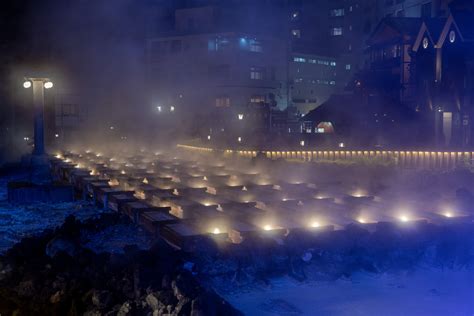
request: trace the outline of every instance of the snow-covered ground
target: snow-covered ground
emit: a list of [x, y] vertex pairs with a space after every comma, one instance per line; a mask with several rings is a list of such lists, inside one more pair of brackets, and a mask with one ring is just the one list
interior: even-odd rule
[[[65, 219], [70, 215], [74, 215], [77, 219], [81, 221], [96, 217], [105, 212], [86, 201], [80, 201], [69, 203], [57, 203], [53, 204], [41, 203], [36, 203], [23, 206], [18, 206], [10, 205], [7, 201], [7, 182], [12, 178], [0, 178], [0, 254], [2, 254], [23, 238], [37, 235], [48, 229], [53, 229], [63, 224]], [[108, 227], [104, 230], [95, 233], [91, 233], [85, 236], [86, 246], [96, 252], [108, 251], [113, 252], [121, 252], [124, 245], [136, 245], [142, 248], [148, 248], [151, 240], [147, 234], [141, 229], [130, 223], [130, 225], [122, 224]]]
[[288, 277], [284, 277], [272, 280], [270, 285], [240, 293], [224, 295], [222, 296], [246, 315], [315, 315], [336, 316], [411, 315], [421, 316], [430, 315], [470, 316], [474, 315], [474, 268], [456, 271], [450, 270], [420, 269], [408, 274], [374, 274], [360, 273], [353, 275], [352, 279], [306, 283], [300, 283]]

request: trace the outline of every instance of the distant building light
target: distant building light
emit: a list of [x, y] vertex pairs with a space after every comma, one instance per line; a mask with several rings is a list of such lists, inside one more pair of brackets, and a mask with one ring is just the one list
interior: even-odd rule
[[110, 126], [109, 128], [110, 130], [114, 130], [114, 126]]
[[45, 89], [49, 89], [53, 88], [53, 83], [50, 81], [48, 81], [44, 83], [44, 87]]
[[55, 134], [55, 138], [58, 138], [59, 136], [59, 134]]
[[211, 140], [211, 135], [208, 135], [207, 138], [209, 140]]
[[170, 110], [172, 113], [175, 109], [175, 107], [173, 106], [172, 107], [171, 105]]
[[238, 114], [238, 118], [239, 120], [243, 120], [244, 116], [244, 114]]
[[296, 29], [292, 30], [292, 35], [297, 38], [300, 38], [301, 36], [301, 31], [299, 29]]
[[335, 61], [331, 61], [333, 62], [330, 62], [331, 67], [332, 66], [336, 66], [336, 62]]
[[346, 64], [345, 69], [347, 70], [351, 70], [351, 64]]
[[161, 106], [157, 106], [158, 113], [159, 112], [163, 111], [162, 110], [162, 107]]
[[338, 144], [339, 148], [344, 148], [345, 146], [346, 145], [342, 142]]
[[305, 142], [306, 141], [302, 140], [301, 139], [300, 144], [303, 148], [305, 146]]
[[302, 57], [294, 57], [294, 62], [302, 62], [302, 63], [306, 62], [306, 59]]
[[242, 141], [242, 137], [238, 137], [238, 139], [237, 139], [240, 144]]
[[343, 33], [342, 27], [333, 27], [335, 28], [331, 28], [330, 33], [333, 36], [341, 36]]

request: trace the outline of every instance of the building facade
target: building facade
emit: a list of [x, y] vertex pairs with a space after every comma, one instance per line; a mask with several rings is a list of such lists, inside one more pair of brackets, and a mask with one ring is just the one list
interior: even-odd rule
[[336, 59], [332, 57], [323, 56], [311, 54], [302, 54], [293, 52], [290, 67], [290, 92], [292, 104], [296, 107], [301, 114], [304, 115], [324, 102], [334, 93], [338, 90], [337, 66], [338, 64]]

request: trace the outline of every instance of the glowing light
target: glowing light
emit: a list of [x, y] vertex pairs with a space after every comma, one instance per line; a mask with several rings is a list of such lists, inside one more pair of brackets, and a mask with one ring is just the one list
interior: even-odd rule
[[242, 142], [242, 138], [241, 137], [237, 137], [239, 138], [237, 139], [239, 143]]
[[320, 223], [316, 221], [314, 221], [309, 225], [313, 228], [317, 228], [320, 227]]
[[273, 229], [272, 226], [267, 224], [268, 225], [264, 225], [263, 229], [266, 231], [269, 231]]
[[216, 228], [213, 229], [212, 233], [215, 234], [220, 234], [221, 232], [221, 230], [220, 229], [216, 227]]
[[125, 170], [121, 170], [121, 174], [124, 174], [122, 175], [126, 174]]
[[55, 134], [55, 138], [58, 138], [59, 136], [59, 134]]
[[346, 145], [342, 142], [338, 144], [339, 149], [340, 148], [344, 148], [345, 146]]
[[110, 126], [109, 128], [110, 130], [114, 130], [115, 129], [114, 126]]
[[157, 106], [157, 108], [158, 112], [162, 112], [162, 107], [161, 106]]
[[305, 146], [305, 141], [303, 140], [301, 140], [300, 143], [301, 146]]
[[404, 222], [408, 222], [409, 220], [408, 216], [404, 215], [401, 215], [399, 218], [400, 221]]
[[44, 87], [45, 89], [49, 89], [53, 88], [53, 83], [50, 81], [48, 81], [44, 83]]
[[174, 106], [171, 106], [170, 109], [171, 112], [174, 112], [175, 108]]
[[208, 135], [207, 138], [209, 141], [211, 139], [211, 135]]
[[23, 87], [26, 89], [30, 88], [32, 85], [31, 81], [28, 80], [23, 83]]
[[144, 178], [142, 182], [145, 184], [149, 184], [149, 182], [147, 178]]
[[365, 219], [361, 217], [357, 219], [358, 222], [362, 224], [363, 224], [367, 223], [366, 219]]
[[60, 155], [62, 154], [56, 154], [55, 158], [56, 157], [57, 159], [61, 159], [64, 158]]
[[451, 212], [445, 212], [443, 215], [446, 217], [450, 218], [454, 216], [453, 215]]
[[244, 116], [244, 114], [238, 114], [238, 118], [239, 120], [243, 120]]

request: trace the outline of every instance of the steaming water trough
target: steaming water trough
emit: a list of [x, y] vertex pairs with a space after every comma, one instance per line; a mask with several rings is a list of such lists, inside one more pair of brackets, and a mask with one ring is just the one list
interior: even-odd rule
[[71, 182], [82, 197], [91, 198], [101, 207], [126, 214], [136, 223], [140, 224], [155, 236], [160, 236], [173, 245], [186, 250], [196, 249], [197, 244], [206, 240], [228, 243], [238, 243], [256, 236], [284, 237], [294, 231], [311, 235], [322, 231], [343, 229], [351, 224], [371, 230], [377, 225], [389, 223], [403, 227], [411, 227], [429, 222], [444, 225], [461, 222], [472, 223], [472, 210], [462, 210], [448, 198], [439, 196], [432, 200], [422, 197], [410, 196], [361, 187], [355, 188], [348, 183], [332, 182], [315, 174], [305, 174], [301, 176], [288, 176], [276, 169], [257, 167], [248, 159], [240, 158], [236, 161], [203, 153], [205, 159], [198, 159], [179, 151], [168, 155], [142, 151], [138, 155], [130, 152], [114, 153], [110, 155], [87, 151], [81, 152], [64, 152], [57, 155], [52, 162], [54, 174], [60, 179]]

